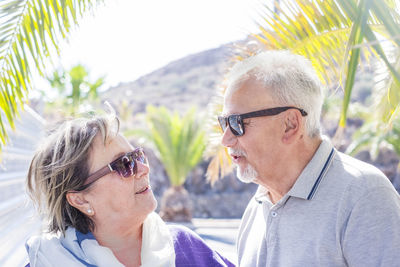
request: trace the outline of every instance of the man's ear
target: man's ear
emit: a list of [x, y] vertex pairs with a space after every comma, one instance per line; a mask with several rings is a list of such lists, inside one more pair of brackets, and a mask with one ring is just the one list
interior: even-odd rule
[[285, 127], [285, 131], [283, 137], [283, 142], [289, 144], [293, 142], [299, 134], [303, 117], [302, 117], [300, 112], [298, 110], [292, 109], [286, 112], [284, 120]]
[[66, 198], [69, 204], [88, 216], [93, 216], [94, 214], [93, 208], [91, 206], [89, 202], [85, 199], [84, 194], [83, 192], [69, 192], [66, 194]]

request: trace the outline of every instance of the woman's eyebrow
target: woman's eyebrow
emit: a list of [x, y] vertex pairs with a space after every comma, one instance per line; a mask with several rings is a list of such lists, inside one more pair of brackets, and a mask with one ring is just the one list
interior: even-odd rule
[[114, 161], [120, 157], [125, 155], [127, 153], [125, 152], [121, 152], [117, 154], [112, 158], [111, 162], [112, 161]]

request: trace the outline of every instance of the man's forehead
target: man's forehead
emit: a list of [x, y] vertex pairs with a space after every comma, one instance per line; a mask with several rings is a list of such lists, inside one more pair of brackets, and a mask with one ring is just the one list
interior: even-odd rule
[[269, 95], [269, 91], [262, 80], [260, 80], [253, 76], [247, 76], [237, 80], [236, 81], [229, 84], [225, 92], [225, 97], [237, 93], [241, 95], [242, 96], [248, 96], [253, 97], [251, 96], [258, 95], [264, 97]]
[[224, 97], [223, 110], [223, 114], [229, 114], [241, 112], [246, 112], [255, 108], [266, 108], [274, 105], [274, 101], [270, 96], [269, 91], [263, 84], [262, 82], [255, 79], [246, 79], [232, 85], [228, 87], [225, 93]]

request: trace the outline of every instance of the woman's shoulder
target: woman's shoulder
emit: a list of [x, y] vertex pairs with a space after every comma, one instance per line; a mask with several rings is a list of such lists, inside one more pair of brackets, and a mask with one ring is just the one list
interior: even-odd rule
[[32, 236], [26, 241], [25, 246], [28, 256], [30, 262], [24, 267], [29, 267], [31, 262], [35, 267], [35, 263], [39, 261], [39, 257], [42, 256], [47, 256], [47, 251], [50, 255], [55, 249], [60, 247], [60, 236], [56, 234], [44, 233], [41, 234]]
[[187, 227], [182, 225], [174, 224], [170, 224], [172, 225], [168, 225], [168, 227], [174, 240], [181, 241], [192, 240], [200, 242], [204, 242], [199, 235]]
[[210, 248], [198, 234], [186, 227], [181, 225], [168, 225], [174, 243], [174, 247], [176, 256], [176, 267], [183, 266], [235, 266], [231, 262], [217, 252]]

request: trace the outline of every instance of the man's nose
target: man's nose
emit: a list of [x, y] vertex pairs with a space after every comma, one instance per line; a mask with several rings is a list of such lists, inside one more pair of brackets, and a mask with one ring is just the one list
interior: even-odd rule
[[229, 127], [227, 127], [224, 132], [221, 140], [221, 144], [226, 147], [230, 147], [234, 146], [237, 141], [237, 137], [233, 134]]
[[135, 178], [139, 179], [144, 176], [145, 176], [149, 173], [149, 169], [150, 169], [148, 164], [140, 162], [141, 161], [136, 161], [137, 167], [136, 165], [137, 171], [137, 172], [135, 176]]

